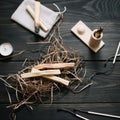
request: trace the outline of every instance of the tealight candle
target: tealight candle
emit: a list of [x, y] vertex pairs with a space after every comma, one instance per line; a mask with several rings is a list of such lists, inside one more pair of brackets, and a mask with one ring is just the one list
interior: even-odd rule
[[0, 54], [3, 56], [8, 56], [12, 54], [13, 50], [13, 48], [11, 44], [9, 43], [2, 43], [0, 46]]

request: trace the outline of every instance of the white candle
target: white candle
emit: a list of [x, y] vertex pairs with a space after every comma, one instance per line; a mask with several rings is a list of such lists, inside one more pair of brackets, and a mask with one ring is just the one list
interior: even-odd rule
[[13, 48], [11, 44], [9, 43], [2, 43], [0, 46], [0, 54], [3, 56], [8, 56], [12, 54], [13, 50]]

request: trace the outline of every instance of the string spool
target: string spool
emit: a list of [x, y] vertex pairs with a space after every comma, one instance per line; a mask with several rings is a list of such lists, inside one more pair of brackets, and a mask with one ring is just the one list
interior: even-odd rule
[[92, 48], [96, 48], [100, 46], [99, 45], [103, 36], [103, 32], [100, 33], [99, 36], [95, 36], [95, 33], [97, 33], [98, 29], [96, 29], [92, 31], [90, 39], [89, 44]]

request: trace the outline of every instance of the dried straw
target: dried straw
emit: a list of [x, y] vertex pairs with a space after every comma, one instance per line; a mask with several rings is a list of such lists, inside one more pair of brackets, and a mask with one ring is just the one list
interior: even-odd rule
[[[58, 90], [59, 92], [61, 86], [60, 84], [42, 77], [37, 77], [26, 79], [21, 78], [20, 74], [22, 73], [31, 71], [32, 67], [37, 64], [34, 64], [35, 65], [25, 67], [25, 68], [18, 72], [17, 74], [9, 75], [7, 77], [1, 76], [0, 75], [0, 79], [4, 84], [7, 88], [8, 97], [10, 102], [10, 104], [8, 107], [12, 108], [15, 110], [22, 106], [22, 105], [26, 105], [28, 106], [37, 102], [39, 102], [43, 103], [43, 101], [49, 98], [50, 98], [51, 102], [52, 103], [54, 96], [54, 91]], [[75, 81], [79, 81], [79, 83], [77, 86], [77, 87], [82, 84], [84, 77], [85, 79], [86, 70], [84, 64], [83, 58], [79, 56], [78, 52], [74, 49], [66, 47], [63, 42], [62, 38], [60, 34], [60, 25], [63, 18], [62, 14], [61, 17], [61, 19], [59, 21], [56, 25], [51, 33], [48, 38], [46, 38], [50, 43], [48, 47], [47, 52], [41, 59], [41, 60], [36, 63], [38, 64], [47, 63], [66, 63], [73, 62], [75, 63], [75, 67], [74, 68], [66, 69], [61, 69], [61, 74], [57, 76], [69, 80], [71, 83]], [[15, 93], [15, 98], [17, 102], [13, 104], [13, 102], [11, 96], [10, 89], [12, 89]], [[24, 65], [25, 65], [27, 58], [23, 64]]]

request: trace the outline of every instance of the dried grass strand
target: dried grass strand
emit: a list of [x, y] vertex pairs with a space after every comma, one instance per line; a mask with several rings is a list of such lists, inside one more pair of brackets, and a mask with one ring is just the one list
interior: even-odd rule
[[[56, 93], [60, 93], [61, 91], [61, 87], [64, 87], [61, 84], [54, 81], [49, 80], [46, 78], [40, 76], [38, 77], [30, 78], [26, 79], [22, 79], [20, 75], [23, 73], [27, 72], [31, 72], [32, 68], [37, 64], [35, 63], [32, 65], [26, 66], [26, 67], [19, 71], [18, 72], [17, 74], [8, 75], [7, 77], [5, 76], [0, 76], [0, 80], [3, 82], [6, 87], [15, 91], [15, 94], [17, 102], [15, 104], [11, 104], [6, 107], [11, 108], [12, 108], [15, 110], [19, 108], [23, 105], [27, 105], [28, 106], [35, 103], [35, 102], [39, 102], [44, 103], [44, 100], [49, 98], [50, 99], [50, 103], [52, 104], [54, 97], [55, 92], [53, 91], [59, 91]], [[58, 77], [69, 80], [71, 83], [77, 81], [78, 81], [78, 83], [75, 87], [75, 89], [79, 86], [80, 86], [84, 79], [86, 75], [86, 67], [85, 69], [83, 58], [79, 56], [77, 50], [70, 48], [69, 48], [64, 45], [62, 37], [60, 33], [60, 26], [62, 22], [63, 16], [64, 15], [60, 14], [60, 18], [56, 25], [54, 27], [52, 31], [46, 39], [45, 42], [46, 40], [49, 42], [47, 51], [37, 63], [38, 64], [44, 64], [64, 63], [68, 63], [72, 62], [75, 63], [75, 67], [71, 68], [64, 69], [64, 68], [61, 69], [61, 73]], [[9, 92], [7, 92], [10, 103], [13, 103]], [[28, 59], [26, 58], [22, 65], [22, 67], [25, 66], [26, 62]], [[31, 105], [30, 108], [32, 109]]]

